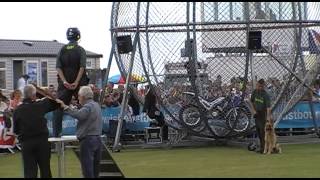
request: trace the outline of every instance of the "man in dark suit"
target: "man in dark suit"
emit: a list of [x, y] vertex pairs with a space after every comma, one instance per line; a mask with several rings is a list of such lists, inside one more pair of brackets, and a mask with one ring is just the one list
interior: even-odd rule
[[49, 136], [45, 114], [58, 108], [60, 105], [53, 100], [47, 98], [36, 101], [36, 88], [32, 85], [26, 85], [24, 88], [24, 98], [22, 104], [18, 106], [13, 115], [14, 133], [17, 135], [22, 148], [22, 156], [24, 172], [24, 178], [37, 178], [38, 166], [40, 170], [40, 178], [52, 178], [50, 167], [50, 157], [51, 155], [50, 144], [48, 141], [48, 136]]
[[168, 140], [168, 127], [165, 123], [164, 116], [162, 112], [157, 108], [157, 99], [155, 95], [154, 90], [148, 86], [146, 87], [147, 91], [147, 92], [145, 96], [145, 100], [144, 105], [143, 112], [147, 112], [146, 113], [150, 119], [154, 119], [157, 121], [157, 125], [161, 126], [163, 130], [162, 136], [163, 140]]

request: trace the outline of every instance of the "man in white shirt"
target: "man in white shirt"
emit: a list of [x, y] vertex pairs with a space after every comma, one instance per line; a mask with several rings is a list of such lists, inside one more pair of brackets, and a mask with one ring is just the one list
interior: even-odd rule
[[26, 75], [22, 75], [19, 79], [17, 85], [17, 89], [19, 89], [23, 94], [23, 90], [26, 85], [27, 85], [27, 81], [29, 78], [29, 76], [25, 74]]

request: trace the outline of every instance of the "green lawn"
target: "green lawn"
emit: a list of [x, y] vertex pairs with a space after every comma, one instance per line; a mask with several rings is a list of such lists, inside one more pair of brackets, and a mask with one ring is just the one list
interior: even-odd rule
[[122, 170], [126, 177], [246, 177], [250, 178], [257, 177], [320, 177], [319, 165], [320, 157], [320, 144], [304, 144], [302, 145], [282, 145], [283, 154], [263, 155], [255, 153], [239, 147], [217, 147], [195, 148], [179, 148], [167, 150], [124, 150], [119, 153], [113, 154], [113, 156]]
[[[263, 155], [248, 151], [247, 149], [239, 147], [227, 147], [217, 146], [197, 148], [150, 149], [125, 149], [118, 153], [112, 153], [114, 158], [126, 177], [250, 177], [248, 178], [258, 177], [320, 177], [319, 165], [320, 157], [320, 144], [302, 144], [300, 145], [282, 145], [283, 154]], [[0, 155], [0, 178], [13, 177], [22, 177], [21, 160], [20, 152], [14, 155]], [[78, 160], [72, 151], [68, 150], [66, 153], [67, 164], [66, 162], [67, 173], [67, 177], [81, 177], [81, 169]], [[57, 178], [57, 159], [56, 154], [53, 154], [51, 165], [53, 176]]]
[[[22, 158], [20, 153], [15, 153], [17, 154], [0, 155], [0, 178], [19, 178], [23, 177], [22, 163], [21, 158]], [[81, 167], [79, 161], [76, 156], [72, 150], [67, 150], [65, 154], [66, 164], [66, 173], [65, 177], [77, 177], [81, 178], [82, 176], [81, 171]], [[57, 162], [58, 162], [57, 154], [53, 153], [51, 157], [51, 169], [53, 177], [58, 177], [58, 166]]]

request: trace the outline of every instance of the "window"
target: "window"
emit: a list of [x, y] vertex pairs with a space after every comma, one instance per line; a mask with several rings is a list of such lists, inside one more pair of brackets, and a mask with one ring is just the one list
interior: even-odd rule
[[280, 13], [281, 3], [279, 2], [271, 2], [269, 6], [269, 12], [270, 20], [279, 20], [280, 18]]
[[279, 10], [281, 12], [280, 15], [279, 19], [282, 20], [292, 20], [293, 18], [292, 3], [293, 2], [281, 2]]
[[28, 74], [30, 78], [29, 77], [28, 83], [33, 83], [37, 85], [39, 85], [38, 82], [38, 62], [27, 62], [27, 74]]
[[47, 67], [47, 61], [42, 61], [41, 64], [41, 85], [44, 86], [48, 86], [48, 79], [47, 70], [48, 72]]
[[221, 21], [230, 21], [231, 17], [230, 16], [230, 3], [228, 2], [219, 2], [218, 7], [218, 20]]
[[86, 68], [91, 69], [89, 68], [93, 68], [92, 63], [92, 59], [87, 59], [86, 62]]
[[202, 17], [202, 21], [205, 22], [210, 22], [217, 21], [218, 17], [217, 6], [218, 8], [218, 2], [202, 2], [202, 13], [201, 11]]
[[262, 2], [253, 2], [254, 14], [254, 19], [265, 20], [266, 20], [267, 16], [266, 11], [266, 4]]
[[233, 15], [232, 20], [239, 21], [243, 21], [244, 19], [244, 3], [242, 2], [232, 2], [232, 9]]
[[243, 10], [244, 3], [242, 2], [203, 2], [203, 7], [202, 11], [203, 19], [204, 22], [225, 21], [240, 21], [244, 19]]
[[6, 63], [4, 62], [0, 62], [0, 88], [2, 89], [6, 89]]

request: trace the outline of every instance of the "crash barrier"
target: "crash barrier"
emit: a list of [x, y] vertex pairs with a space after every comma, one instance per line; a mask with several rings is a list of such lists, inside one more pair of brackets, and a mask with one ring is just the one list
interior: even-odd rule
[[[124, 118], [125, 120], [124, 127], [122, 127], [126, 130], [123, 132], [132, 134], [137, 133], [143, 133], [145, 127], [149, 127], [151, 119], [144, 113], [141, 112], [140, 114], [135, 116], [131, 116], [130, 114], [126, 114]], [[110, 107], [106, 108], [102, 108], [102, 127], [104, 133], [109, 134], [114, 134], [114, 128], [109, 128], [115, 126], [114, 122], [118, 120], [118, 117], [120, 113], [121, 107]], [[77, 120], [70, 116], [65, 114], [63, 117], [63, 121], [62, 125], [63, 127], [62, 134], [65, 135], [75, 135], [76, 130]], [[49, 135], [52, 136], [53, 129], [52, 128], [52, 122], [53, 112], [51, 112], [46, 114], [46, 117], [48, 121], [47, 123], [49, 131]]]
[[[312, 119], [309, 102], [301, 101], [279, 122], [276, 128], [279, 130], [284, 129], [292, 129], [296, 128], [305, 129], [314, 128], [314, 123]], [[124, 117], [125, 120], [123, 132], [130, 134], [139, 134], [144, 133], [146, 127], [149, 127], [151, 119], [144, 113], [141, 112], [138, 116], [132, 116], [128, 114]], [[110, 125], [115, 127], [121, 108], [119, 107], [112, 107], [108, 108], [102, 108], [102, 122], [103, 132], [107, 134], [115, 134], [111, 132], [113, 128], [110, 129]], [[6, 148], [14, 146], [16, 141], [14, 136], [12, 135], [13, 131], [13, 124], [11, 121], [11, 128], [6, 125], [2, 114], [0, 114], [0, 148]], [[68, 115], [65, 114], [63, 118], [63, 135], [75, 135], [76, 130], [77, 120]], [[320, 102], [313, 102], [312, 104], [315, 111], [315, 118], [317, 125], [320, 125]], [[46, 114], [48, 128], [49, 130], [49, 135], [52, 136], [52, 120], [53, 112], [51, 112]]]
[[[279, 123], [278, 122], [277, 128], [281, 129], [284, 128], [312, 128], [314, 127], [314, 123], [312, 118], [312, 114], [310, 110], [310, 105], [308, 101], [300, 101], [302, 102], [297, 103], [292, 110], [287, 113], [287, 115], [283, 117]], [[320, 121], [319, 116], [320, 118], [320, 102], [313, 102], [311, 103], [315, 111], [314, 114], [315, 114], [315, 118], [317, 125], [320, 125]]]
[[[295, 106], [278, 124], [276, 128], [279, 129], [302, 128], [303, 129], [312, 128], [314, 127], [314, 123], [312, 119], [312, 114], [311, 114], [309, 102], [302, 101], [295, 105]], [[145, 131], [145, 127], [149, 127], [151, 119], [144, 113], [141, 112], [139, 115], [135, 116], [127, 115], [124, 117], [125, 121], [125, 126], [123, 132], [133, 134], [136, 133], [142, 133]], [[102, 121], [103, 131], [108, 134], [110, 125], [113, 127], [115, 122], [117, 120], [120, 113], [121, 107], [112, 107], [108, 108], [102, 108]], [[76, 128], [77, 120], [68, 115], [64, 115], [63, 124], [63, 135], [74, 135]], [[316, 123], [320, 126], [320, 102], [312, 102], [313, 107], [315, 111]], [[45, 116], [48, 120], [48, 124], [49, 134], [52, 135], [52, 111]]]

